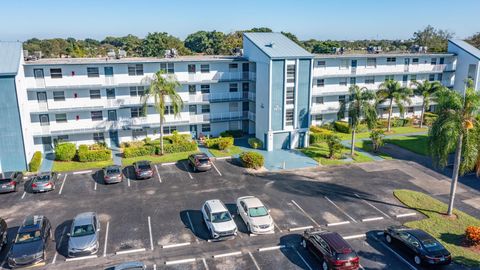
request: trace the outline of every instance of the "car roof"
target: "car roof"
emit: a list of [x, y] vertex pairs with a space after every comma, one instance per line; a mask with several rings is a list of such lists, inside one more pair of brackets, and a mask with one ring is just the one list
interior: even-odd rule
[[416, 238], [421, 241], [428, 240], [437, 240], [429, 234], [421, 230], [417, 229], [406, 230]]
[[246, 204], [248, 208], [255, 207], [261, 207], [265, 205], [257, 198], [253, 196], [246, 196], [239, 199], [242, 201]]
[[105, 167], [105, 171], [106, 170], [121, 169], [121, 166], [117, 165], [112, 165]]
[[150, 161], [144, 160], [140, 160], [142, 161], [138, 161], [134, 164], [140, 165], [145, 164], [150, 164]]
[[208, 158], [208, 155], [204, 153], [196, 153], [191, 155], [197, 158], [202, 158], [202, 157], [204, 158]]
[[85, 213], [81, 213], [75, 216], [73, 223], [73, 224], [78, 225], [85, 225], [90, 224], [92, 223], [92, 219], [95, 214], [94, 212], [83, 212]]
[[6, 179], [10, 179], [13, 178], [14, 174], [18, 172], [14, 171], [12, 172], [6, 172], [0, 173], [0, 180]]
[[27, 231], [38, 230], [42, 227], [42, 223], [45, 217], [40, 215], [30, 215], [25, 218], [20, 229], [20, 231]]
[[213, 213], [220, 212], [228, 211], [222, 201], [221, 201], [217, 199], [212, 199], [214, 200], [209, 200], [205, 202], [209, 207], [211, 212]]
[[329, 244], [330, 247], [337, 253], [350, 253], [354, 251], [351, 246], [347, 243], [345, 239], [342, 237], [336, 232], [332, 232], [320, 229], [310, 229], [312, 230], [307, 230], [306, 233], [311, 235], [314, 237], [320, 237]]

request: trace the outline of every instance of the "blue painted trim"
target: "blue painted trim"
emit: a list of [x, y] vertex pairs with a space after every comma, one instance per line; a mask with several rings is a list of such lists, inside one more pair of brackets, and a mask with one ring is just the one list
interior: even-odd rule
[[15, 94], [16, 102], [18, 113], [20, 127], [20, 131], [23, 151], [24, 161], [25, 169], [28, 170], [28, 164], [26, 154], [25, 143], [23, 133], [23, 127], [21, 117], [20, 107], [19, 104], [17, 92], [17, 87], [15, 79], [15, 76], [13, 76], [14, 80]]

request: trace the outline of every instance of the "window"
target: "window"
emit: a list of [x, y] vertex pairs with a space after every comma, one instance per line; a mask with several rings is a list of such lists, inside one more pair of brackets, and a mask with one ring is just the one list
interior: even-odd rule
[[324, 87], [325, 85], [325, 80], [323, 79], [317, 79], [316, 82], [316, 86], [319, 87]]
[[115, 99], [115, 89], [113, 88], [107, 88], [106, 91], [107, 99]]
[[417, 79], [417, 75], [410, 75], [410, 81], [415, 82]]
[[44, 73], [43, 69], [35, 69], [33, 70], [34, 72], [34, 78], [37, 79], [44, 79]]
[[284, 123], [288, 126], [293, 126], [294, 110], [292, 109], [287, 109], [286, 112], [286, 117], [285, 115], [286, 121], [286, 123]]
[[346, 59], [341, 59], [340, 62], [339, 69], [348, 69], [348, 60]]
[[143, 96], [145, 91], [144, 88], [144, 86], [136, 86], [138, 87], [133, 86], [131, 87], [130, 88], [130, 96], [134, 97], [135, 96]]
[[242, 82], [242, 91], [244, 92], [248, 92], [250, 87], [248, 82], [244, 82], [243, 84]]
[[414, 65], [418, 65], [419, 63], [419, 58], [413, 58], [412, 61], [413, 66]]
[[50, 69], [50, 75], [52, 79], [58, 78], [62, 78], [62, 69], [60, 68], [54, 68]]
[[136, 64], [132, 65], [128, 65], [128, 75], [131, 76], [142, 76], [144, 75], [143, 68], [143, 64]]
[[90, 90], [90, 99], [101, 99], [101, 94], [100, 90]]
[[68, 135], [58, 135], [56, 140], [58, 144], [58, 142], [63, 142], [68, 141], [69, 137]]
[[210, 85], [201, 85], [201, 93], [203, 94], [210, 93]]
[[167, 115], [171, 114], [172, 116], [174, 113], [174, 107], [172, 106], [165, 106], [164, 114]]
[[437, 81], [441, 82], [443, 78], [443, 73], [442, 75], [441, 73], [437, 75]]
[[295, 88], [293, 87], [287, 87], [286, 90], [286, 104], [294, 104], [294, 96]]
[[188, 67], [188, 73], [195, 73], [196, 71], [196, 69], [195, 64], [189, 64]]
[[436, 65], [437, 63], [437, 58], [431, 58], [431, 65]]
[[204, 113], [210, 113], [210, 106], [208, 105], [202, 105], [201, 108], [201, 112]]
[[201, 128], [202, 132], [209, 132], [211, 131], [211, 127], [210, 124], [202, 124]]
[[64, 91], [53, 91], [53, 97], [54, 101], [65, 101], [65, 98]]
[[375, 83], [375, 79], [374, 76], [368, 76], [366, 77], [365, 78], [365, 84], [373, 84]]
[[108, 110], [107, 115], [108, 122], [109, 121], [117, 121], [117, 114], [116, 110]]
[[385, 77], [385, 81], [392, 80], [394, 80], [394, 75], [386, 75]]
[[236, 83], [230, 83], [229, 86], [229, 92], [238, 92], [238, 84]]
[[320, 68], [325, 68], [326, 66], [326, 61], [324, 60], [321, 60], [317, 61], [317, 66]]
[[340, 78], [339, 81], [339, 85], [342, 86], [346, 86], [347, 84], [347, 78]]
[[114, 67], [104, 67], [104, 72], [106, 77], [112, 77], [114, 75], [113, 68]]
[[166, 126], [163, 128], [164, 134], [170, 134], [177, 130], [177, 127], [175, 126]]
[[160, 63], [160, 70], [168, 74], [174, 74], [174, 63]]
[[320, 97], [316, 96], [318, 97], [314, 97], [314, 103], [319, 104], [324, 104], [324, 97]]
[[146, 115], [144, 107], [133, 107], [129, 109], [132, 111], [131, 112], [131, 116], [132, 118], [145, 117]]
[[428, 80], [430, 81], [434, 81], [435, 79], [435, 74], [429, 74]]
[[231, 112], [235, 112], [239, 111], [239, 106], [238, 102], [230, 102], [229, 105], [229, 111]]
[[103, 116], [102, 111], [92, 111], [91, 113], [91, 117], [92, 121], [99, 121], [103, 120]]
[[339, 97], [339, 101], [340, 103], [344, 103], [346, 100], [346, 96], [344, 95], [340, 95]]
[[210, 72], [210, 68], [209, 64], [202, 64], [201, 63], [200, 68], [201, 73], [208, 73]]
[[93, 140], [96, 142], [103, 142], [105, 141], [104, 134], [105, 133], [93, 133]]
[[40, 125], [43, 126], [48, 126], [49, 124], [49, 115], [47, 114], [40, 114], [39, 117]]
[[90, 77], [99, 77], [99, 68], [97, 67], [87, 67], [87, 76]]
[[376, 68], [376, 58], [367, 58], [367, 63], [366, 67], [369, 68]]
[[356, 77], [351, 77], [350, 80], [350, 84], [352, 85], [356, 85]]
[[396, 64], [396, 57], [387, 57], [386, 61], [388, 65], [389, 64]]
[[407, 81], [408, 83], [408, 75], [403, 75], [402, 80], [402, 82], [406, 83]]
[[414, 113], [414, 107], [408, 107], [408, 108], [407, 112], [410, 113]]
[[238, 68], [238, 64], [236, 63], [233, 63], [229, 64], [229, 70], [231, 71], [239, 69]]
[[313, 120], [316, 121], [323, 121], [323, 115], [313, 115]]
[[188, 88], [190, 94], [195, 94], [196, 92], [196, 85], [189, 85]]
[[287, 83], [294, 83], [295, 81], [295, 72], [296, 66], [294, 65], [287, 65]]
[[189, 105], [189, 113], [190, 115], [194, 115], [197, 114], [197, 105]]
[[147, 130], [143, 129], [135, 129], [133, 130], [132, 131], [132, 136], [134, 139], [138, 139], [142, 137], [147, 137]]
[[63, 123], [67, 122], [67, 117], [65, 113], [61, 113], [63, 114], [55, 114], [55, 118], [57, 123]]

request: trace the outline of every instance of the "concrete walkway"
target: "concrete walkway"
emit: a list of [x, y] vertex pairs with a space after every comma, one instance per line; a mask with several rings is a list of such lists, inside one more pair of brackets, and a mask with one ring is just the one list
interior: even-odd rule
[[40, 172], [48, 172], [52, 171], [55, 158], [55, 154], [53, 153], [44, 153], [43, 156], [42, 164], [41, 165]]
[[122, 166], [122, 154], [119, 147], [115, 146], [113, 146], [110, 148], [112, 152], [113, 161], [115, 165]]
[[206, 154], [207, 156], [211, 158], [214, 157], [212, 153], [207, 149], [209, 148], [206, 148], [204, 144], [200, 144], [200, 142], [198, 142], [198, 147], [201, 152]]

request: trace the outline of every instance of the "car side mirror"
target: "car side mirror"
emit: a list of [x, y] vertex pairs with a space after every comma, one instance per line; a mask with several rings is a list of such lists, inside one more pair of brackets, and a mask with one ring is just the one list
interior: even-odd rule
[[69, 233], [65, 234], [69, 237], [72, 235]]
[[268, 213], [271, 213], [271, 211], [272, 210], [268, 209]]

